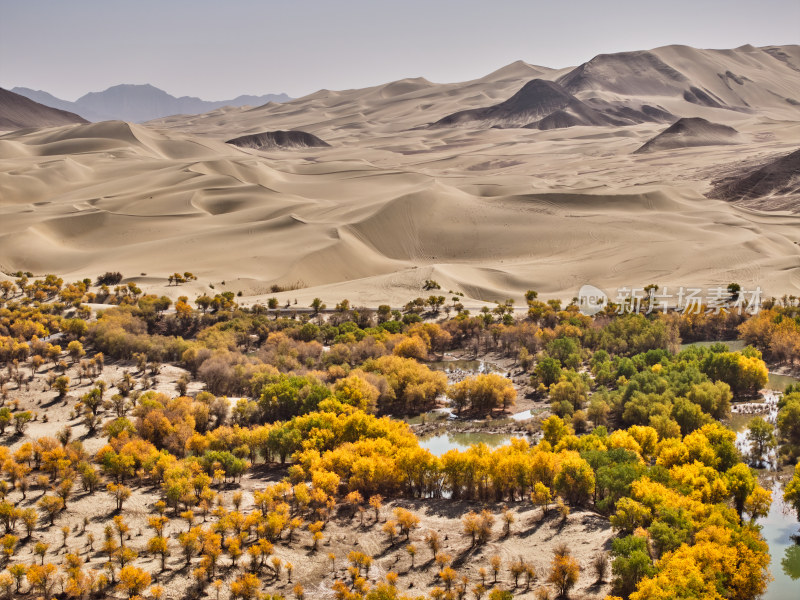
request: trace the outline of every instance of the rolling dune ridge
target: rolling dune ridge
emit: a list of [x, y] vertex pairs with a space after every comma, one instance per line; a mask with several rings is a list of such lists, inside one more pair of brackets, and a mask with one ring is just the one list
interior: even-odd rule
[[[445, 85], [414, 78], [362, 90], [322, 91], [293, 101], [250, 109], [219, 109], [203, 115], [172, 117], [137, 125], [116, 121], [13, 132], [0, 136], [0, 267], [5, 273], [26, 270], [84, 277], [114, 269], [132, 277], [147, 272], [146, 289], [177, 294], [214, 289], [242, 290], [247, 302], [263, 301], [272, 285], [302, 286], [277, 296], [306, 304], [317, 295], [330, 304], [342, 298], [364, 304], [401, 303], [421, 294], [423, 281], [435, 278], [445, 290], [463, 291], [471, 302], [520, 299], [526, 289], [538, 289], [543, 296], [571, 298], [585, 282], [613, 292], [619, 286], [759, 285], [771, 294], [797, 293], [800, 270], [798, 198], [785, 193], [778, 210], [708, 196], [712, 183], [744, 164], [760, 165], [796, 150], [800, 136], [800, 107], [786, 99], [800, 99], [800, 49], [791, 46], [713, 51], [671, 46], [647, 52], [600, 56], [574, 69], [553, 70], [518, 62], [472, 82]], [[307, 132], [331, 146], [312, 147], [298, 136], [285, 145], [266, 139], [236, 147], [225, 140], [276, 131]], [[180, 288], [166, 287], [166, 275], [189, 270], [201, 279]], [[665, 136], [667, 125], [683, 117], [690, 133]], [[648, 142], [653, 152], [633, 153]]]

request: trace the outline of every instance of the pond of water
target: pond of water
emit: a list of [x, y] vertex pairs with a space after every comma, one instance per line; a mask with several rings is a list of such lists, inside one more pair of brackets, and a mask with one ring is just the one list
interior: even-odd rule
[[774, 373], [769, 373], [767, 387], [769, 389], [783, 392], [788, 385], [798, 383], [800, 380], [796, 377], [786, 375], [782, 375]]
[[413, 425], [428, 423], [434, 423], [442, 421], [446, 421], [453, 417], [453, 409], [449, 407], [441, 407], [443, 408], [438, 408], [432, 411], [426, 412], [412, 417], [408, 417], [404, 419], [408, 424]]
[[491, 448], [495, 448], [509, 444], [512, 437], [525, 437], [519, 434], [473, 432], [461, 433], [454, 432], [420, 437], [419, 444], [430, 451], [433, 455], [440, 456], [452, 449], [463, 451], [467, 450], [471, 445], [475, 445], [481, 443], [485, 444]]

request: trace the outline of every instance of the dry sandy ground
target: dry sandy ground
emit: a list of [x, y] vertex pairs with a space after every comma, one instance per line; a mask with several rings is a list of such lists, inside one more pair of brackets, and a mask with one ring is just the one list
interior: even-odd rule
[[[368, 581], [375, 583], [391, 570], [399, 574], [399, 589], [411, 595], [428, 593], [437, 585], [441, 586], [430, 551], [424, 544], [424, 533], [433, 529], [443, 537], [443, 552], [451, 555], [459, 576], [468, 575], [473, 586], [480, 581], [479, 569], [483, 567], [491, 574], [490, 557], [498, 553], [504, 562], [497, 584], [510, 589], [514, 582], [507, 566], [520, 557], [535, 566], [539, 579], [527, 588], [523, 577], [514, 595], [532, 599], [546, 577], [554, 548], [565, 541], [583, 569], [571, 598], [603, 598], [610, 590], [610, 583], [596, 583], [590, 561], [599, 553], [609, 550], [612, 532], [608, 521], [588, 511], [575, 511], [563, 523], [552, 508], [546, 519], [527, 502], [509, 505], [516, 518], [510, 537], [503, 536], [500, 516], [503, 506], [441, 500], [401, 500], [385, 505], [380, 518], [385, 521], [395, 506], [406, 507], [421, 517], [421, 525], [410, 539], [418, 548], [414, 569], [405, 548], [408, 542], [398, 540], [391, 546], [369, 510], [361, 527], [358, 517], [351, 517], [348, 509], [341, 509], [324, 529], [324, 540], [315, 554], [308, 531], [301, 532], [292, 544], [276, 544], [275, 554], [295, 566], [291, 585], [283, 572], [279, 580], [269, 575], [262, 576], [263, 590], [291, 597], [294, 583], [301, 582], [308, 598], [334, 598], [330, 587], [335, 578], [347, 579], [347, 553], [354, 549], [375, 557]], [[103, 490], [89, 496], [78, 487], [54, 525], [41, 524], [30, 540], [20, 545], [14, 560], [28, 562], [39, 559], [33, 555], [33, 544], [40, 540], [51, 544], [45, 560], [59, 565], [67, 551], [77, 551], [90, 567], [100, 570], [105, 559], [100, 551], [104, 528], [116, 513], [113, 499]], [[167, 562], [167, 571], [159, 574], [159, 558], [146, 555], [145, 547], [152, 533], [147, 526], [147, 517], [153, 515], [153, 503], [161, 497], [157, 487], [135, 487], [121, 514], [131, 527], [127, 544], [141, 555], [134, 564], [158, 576], [153, 580], [166, 588], [166, 598], [171, 600], [216, 596], [212, 589], [200, 597], [191, 588], [191, 569], [185, 568], [176, 536], [187, 527], [184, 521], [174, 518], [166, 529], [171, 541], [172, 555]], [[24, 435], [15, 437], [7, 430], [0, 441], [13, 450], [27, 440], [54, 434], [67, 423], [73, 427], [73, 437], [82, 440], [88, 452], [96, 452], [106, 441], [101, 437], [86, 437], [86, 428], [70, 415], [74, 401], [89, 389], [89, 382], [74, 386], [65, 401], [54, 401], [55, 394], [45, 388], [46, 368], [42, 368], [28, 387], [18, 390], [15, 383], [9, 384], [9, 401], [18, 400], [20, 408], [39, 411], [38, 419], [30, 424]], [[284, 477], [285, 469], [256, 467], [244, 477], [240, 485], [230, 485], [221, 493], [226, 507], [232, 510], [232, 496], [237, 489], [244, 492], [242, 511], [254, 510], [252, 492]], [[492, 538], [486, 545], [473, 548], [461, 531], [461, 516], [472, 509], [478, 512], [486, 507], [496, 515]], [[184, 372], [180, 368], [164, 365], [153, 389], [175, 395], [175, 380]], [[106, 396], [117, 391], [111, 386], [126, 370], [139, 377], [133, 364], [109, 363], [101, 375], [110, 386]], [[22, 508], [36, 505], [43, 491], [33, 485], [24, 501], [17, 490], [7, 496]], [[219, 576], [229, 582], [237, 573], [228, 557], [222, 556]], [[94, 534], [94, 551], [88, 550], [87, 532]], [[62, 527], [70, 527], [70, 536], [64, 545]], [[336, 554], [334, 573], [327, 554]], [[189, 392], [199, 391], [199, 384], [193, 381]], [[74, 367], [66, 372], [77, 383]], [[248, 558], [242, 557], [240, 564], [245, 565]], [[227, 585], [221, 597], [227, 598]]]
[[[610, 590], [609, 583], [597, 584], [590, 563], [596, 555], [609, 549], [612, 532], [607, 520], [589, 512], [575, 511], [564, 524], [554, 511], [541, 523], [541, 509], [534, 510], [527, 506], [510, 507], [517, 519], [508, 538], [504, 537], [499, 520], [501, 507], [443, 501], [393, 502], [382, 508], [382, 522], [396, 505], [406, 507], [421, 517], [420, 529], [412, 534], [411, 541], [418, 547], [415, 566], [412, 570], [404, 539], [391, 545], [370, 514], [362, 528], [357, 517], [351, 519], [347, 512], [329, 522], [317, 553], [312, 550], [309, 532], [301, 532], [291, 545], [284, 541], [276, 545], [275, 554], [294, 565], [292, 584], [288, 583], [286, 573], [282, 573], [279, 581], [269, 574], [262, 577], [264, 591], [292, 596], [293, 583], [301, 582], [310, 598], [333, 598], [331, 586], [335, 578], [347, 580], [347, 553], [356, 550], [375, 557], [368, 579], [373, 585], [391, 570], [399, 574], [399, 589], [411, 595], [429, 593], [434, 586], [441, 585], [431, 553], [422, 540], [426, 530], [436, 530], [445, 539], [442, 551], [451, 555], [459, 573], [470, 578], [470, 586], [480, 582], [479, 569], [483, 567], [491, 574], [490, 557], [496, 554], [502, 556], [503, 566], [498, 579], [498, 586], [513, 588], [513, 580], [507, 565], [521, 557], [535, 566], [539, 579], [528, 588], [522, 579], [514, 596], [532, 599], [536, 590], [545, 584], [553, 549], [559, 543], [566, 542], [583, 570], [570, 598], [603, 598]], [[65, 512], [55, 520], [55, 526], [40, 529], [18, 551], [14, 561], [30, 562], [38, 559], [32, 552], [33, 542], [42, 540], [51, 545], [45, 561], [60, 564], [66, 551], [77, 551], [90, 568], [100, 569], [105, 559], [98, 550], [102, 543], [104, 527], [116, 513], [113, 499], [102, 491], [90, 496], [82, 492], [71, 499]], [[168, 599], [199, 597], [186, 590], [193, 583], [177, 542], [177, 534], [186, 529], [186, 522], [174, 518], [167, 527], [173, 553], [167, 562], [167, 571], [159, 575], [159, 558], [146, 555], [147, 539], [153, 534], [147, 527], [147, 517], [153, 514], [152, 504], [158, 492], [150, 488], [137, 488], [120, 513], [131, 527], [128, 546], [141, 553], [136, 565], [156, 575], [153, 581], [166, 587]], [[485, 508], [493, 510], [497, 518], [492, 539], [484, 546], [470, 548], [470, 540], [461, 533], [460, 514]], [[253, 511], [252, 490], [263, 488], [269, 475], [255, 474], [243, 479], [244, 499], [242, 510]], [[229, 558], [222, 556], [219, 576], [229, 582], [236, 573]], [[9, 496], [22, 507], [33, 506], [40, 496], [39, 490], [30, 490], [26, 501], [21, 501], [17, 492]], [[223, 492], [226, 508], [232, 509], [231, 499], [234, 489]], [[64, 547], [61, 529], [69, 525], [72, 534]], [[86, 532], [93, 532], [95, 553], [88, 550]], [[336, 555], [335, 575], [328, 556], [331, 552]], [[201, 597], [214, 597], [214, 590], [209, 590]], [[84, 517], [90, 521], [84, 530]]]
[[[467, 306], [513, 297], [520, 303], [525, 289], [536, 289], [545, 297], [572, 298], [583, 283], [593, 283], [613, 295], [618, 287], [647, 285], [712, 287], [733, 281], [777, 295], [800, 290], [799, 216], [788, 212], [760, 212], [703, 196], [720, 173], [795, 150], [800, 136], [800, 92], [800, 74], [789, 65], [800, 62], [800, 47], [784, 46], [785, 60], [773, 57], [778, 51], [748, 47], [727, 51], [701, 51], [673, 45], [648, 54], [682, 73], [680, 81], [668, 71], [639, 76], [640, 54], [599, 57], [584, 66], [577, 97], [646, 102], [679, 116], [701, 117], [736, 128], [743, 143], [680, 149], [636, 155], [632, 153], [666, 127], [652, 122], [628, 127], [576, 127], [548, 131], [488, 128], [480, 125], [430, 129], [427, 125], [454, 111], [491, 105], [508, 98], [531, 78], [555, 79], [567, 73], [517, 62], [481, 79], [459, 84], [435, 84], [420, 78], [360, 90], [322, 91], [292, 102], [253, 109], [223, 109], [198, 116], [171, 117], [143, 125], [112, 122], [12, 133], [0, 138], [0, 271], [54, 272], [78, 278], [117, 269], [149, 291], [176, 295], [227, 290], [243, 293], [242, 303], [264, 302], [272, 285], [303, 287], [277, 296], [306, 306], [317, 295], [330, 305], [345, 297], [360, 305], [399, 304], [422, 294], [423, 280], [434, 278], [446, 290], [464, 291]], [[224, 140], [245, 134], [297, 128], [319, 136], [332, 147], [262, 152], [225, 145]], [[698, 85], [735, 109], [715, 108], [684, 100], [689, 85]], [[167, 288], [166, 276], [176, 271], [191, 271], [200, 277], [191, 285]]]

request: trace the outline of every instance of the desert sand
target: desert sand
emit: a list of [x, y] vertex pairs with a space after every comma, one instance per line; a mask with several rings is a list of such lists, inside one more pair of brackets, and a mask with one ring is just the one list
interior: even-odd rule
[[[783, 195], [779, 207], [706, 197], [714, 181], [744, 172], [796, 150], [800, 139], [800, 46], [706, 50], [671, 46], [644, 52], [601, 55], [575, 68], [555, 70], [517, 62], [469, 83], [435, 84], [419, 77], [360, 90], [320, 91], [290, 102], [253, 108], [223, 108], [201, 115], [170, 117], [137, 125], [116, 121], [10, 132], [0, 137], [0, 271], [55, 272], [72, 279], [117, 270], [149, 291], [173, 295], [228, 290], [243, 293], [239, 301], [247, 305], [273, 296], [305, 306], [316, 296], [330, 305], [343, 298], [362, 305], [401, 304], [421, 294], [424, 280], [435, 279], [445, 291], [463, 291], [467, 307], [514, 297], [519, 305], [526, 289], [537, 289], [543, 297], [571, 298], [585, 282], [614, 294], [617, 288], [649, 285], [713, 287], [733, 282], [777, 296], [800, 290], [799, 214], [795, 195]], [[634, 152], [669, 126], [665, 115], [702, 119], [736, 129], [738, 143]], [[237, 148], [225, 140], [277, 130], [302, 131], [324, 140], [330, 147]], [[510, 118], [439, 121], [456, 113], [502, 105], [533, 79], [554, 84], [538, 84]], [[169, 288], [166, 276], [177, 271], [198, 274], [197, 282]], [[571, 127], [581, 115], [601, 119]], [[633, 114], [627, 125], [605, 123]], [[297, 289], [273, 294], [271, 285]], [[557, 128], [538, 127], [544, 117]]]

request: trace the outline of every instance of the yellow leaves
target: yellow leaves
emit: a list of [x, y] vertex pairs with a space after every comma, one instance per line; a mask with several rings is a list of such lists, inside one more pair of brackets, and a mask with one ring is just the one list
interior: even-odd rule
[[744, 509], [744, 505], [746, 500], [754, 490], [756, 483], [754, 474], [748, 466], [742, 463], [739, 463], [728, 470], [725, 474], [730, 494], [733, 498], [737, 512], [741, 515]]
[[794, 508], [800, 520], [800, 462], [795, 467], [792, 479], [787, 483], [784, 492], [784, 499]]
[[423, 340], [427, 348], [436, 352], [441, 352], [450, 344], [452, 337], [450, 333], [437, 324], [427, 322], [413, 323], [407, 330], [406, 334], [410, 336], [418, 336]]
[[558, 459], [556, 455], [551, 452], [545, 451], [537, 447], [531, 454], [531, 462], [530, 467], [532, 481], [541, 482], [547, 487], [551, 487], [556, 474], [558, 470]]
[[[695, 545], [683, 545], [675, 551], [664, 555], [660, 561], [658, 574], [641, 582], [637, 591], [630, 595], [631, 600], [656, 600], [678, 598], [722, 599], [718, 586], [730, 591], [726, 597], [741, 600], [755, 598], [763, 592], [769, 579], [765, 568], [769, 560], [765, 544], [746, 531], [742, 535], [742, 542], [734, 540], [731, 529], [711, 526], [698, 532]], [[753, 551], [753, 547], [760, 548], [760, 552]]]
[[750, 352], [743, 353], [735, 352], [724, 352], [711, 354], [703, 362], [703, 370], [711, 379], [724, 381], [728, 384], [735, 395], [751, 394], [756, 392], [767, 384], [768, 372], [765, 364], [759, 355], [754, 355]]
[[457, 573], [452, 567], [448, 566], [441, 570], [438, 574], [441, 581], [445, 584], [445, 588], [449, 591], [457, 577]]
[[715, 503], [723, 502], [728, 495], [729, 491], [727, 484], [723, 478], [718, 477], [713, 480], [711, 486], [711, 490], [708, 502]]
[[50, 563], [46, 563], [42, 565], [31, 564], [27, 569], [26, 574], [27, 581], [31, 587], [39, 591], [42, 595], [47, 600], [51, 597], [53, 588], [55, 587], [56, 578], [58, 570], [56, 566]]
[[633, 482], [631, 488], [631, 496], [655, 513], [662, 506], [678, 509], [683, 508], [692, 516], [698, 518], [705, 518], [709, 511], [701, 502], [679, 493], [673, 489], [667, 487], [660, 483], [655, 482], [645, 477]]
[[751, 389], [757, 390], [765, 386], [768, 380], [768, 370], [764, 361], [759, 358], [753, 357], [749, 357], [739, 354], [738, 359], [739, 365], [742, 372], [742, 377]]
[[401, 507], [396, 507], [393, 512], [402, 533], [409, 540], [410, 532], [418, 527], [420, 522], [420, 518], [408, 510]]
[[445, 374], [437, 371], [432, 371], [422, 364], [413, 359], [392, 355], [366, 361], [363, 368], [368, 372], [378, 373], [384, 376], [391, 390], [391, 394], [397, 405], [395, 409], [400, 412], [406, 412], [418, 410], [432, 404], [438, 395], [444, 392], [447, 386], [447, 378]]
[[430, 482], [432, 473], [440, 472], [442, 468], [440, 459], [426, 449], [418, 447], [412, 448], [401, 448], [395, 457], [395, 461], [398, 469], [402, 474], [404, 483], [412, 490], [425, 491]]
[[484, 414], [491, 412], [494, 408], [513, 406], [516, 398], [516, 392], [510, 380], [496, 373], [489, 373], [468, 377], [448, 388], [447, 395], [452, 401], [458, 412], [465, 408]]
[[745, 499], [745, 510], [750, 516], [752, 522], [759, 518], [767, 516], [772, 502], [772, 495], [771, 491], [765, 489], [757, 484], [752, 493]]
[[683, 442], [687, 449], [688, 455], [687, 460], [698, 461], [711, 467], [718, 467], [719, 461], [713, 448], [710, 444], [708, 439], [704, 434], [701, 429], [690, 434], [685, 437]]
[[622, 535], [633, 533], [637, 528], [649, 526], [652, 515], [651, 510], [642, 504], [630, 498], [624, 497], [617, 502], [616, 513], [610, 517], [611, 524], [620, 531]]
[[552, 559], [551, 569], [547, 581], [554, 585], [562, 597], [566, 595], [570, 588], [574, 586], [577, 582], [580, 571], [579, 563], [569, 555], [557, 555]]
[[258, 576], [253, 573], [243, 573], [236, 579], [230, 583], [230, 591], [232, 598], [236, 599], [249, 600], [256, 597], [261, 584]]
[[727, 489], [724, 482], [717, 471], [697, 461], [691, 463], [673, 466], [670, 470], [670, 476], [691, 490], [690, 497], [704, 503], [722, 500], [727, 494]]
[[314, 487], [319, 489], [330, 495], [334, 495], [338, 489], [341, 479], [337, 474], [330, 471], [322, 470], [316, 470], [312, 476], [312, 483]]
[[642, 454], [642, 449], [640, 445], [632, 434], [625, 430], [619, 430], [615, 431], [609, 435], [606, 444], [610, 449], [624, 448], [641, 456]]
[[688, 449], [679, 438], [668, 438], [661, 441], [658, 445], [656, 452], [656, 464], [668, 468], [685, 462], [688, 458]]
[[595, 485], [595, 478], [594, 473], [590, 465], [576, 453], [568, 452], [560, 462], [560, 469], [554, 480], [554, 485], [559, 493], [571, 504], [579, 505], [585, 502], [594, 493]]
[[723, 600], [712, 581], [708, 581], [700, 569], [689, 561], [676, 561], [670, 564], [670, 570], [661, 570], [656, 576], [643, 579], [639, 584], [636, 591], [630, 595], [630, 600], [673, 600], [678, 597], [685, 598], [701, 598], [705, 600]]
[[151, 580], [150, 574], [138, 568], [131, 565], [127, 565], [119, 571], [119, 583], [117, 587], [120, 590], [127, 593], [129, 598], [139, 594], [150, 584]]
[[640, 454], [645, 460], [649, 460], [653, 455], [656, 449], [658, 442], [658, 434], [654, 428], [647, 426], [633, 425], [627, 430], [630, 435], [638, 444], [640, 448]]
[[404, 358], [411, 358], [419, 360], [423, 360], [427, 359], [428, 351], [428, 347], [423, 339], [415, 335], [407, 337], [394, 346], [393, 351], [394, 355]]
[[160, 536], [156, 536], [149, 539], [147, 547], [149, 553], [165, 556], [169, 554], [168, 541], [166, 538]]
[[464, 534], [470, 536], [473, 544], [474, 544], [480, 525], [478, 515], [473, 511], [472, 511], [462, 517], [462, 527]]
[[733, 445], [735, 434], [716, 423], [710, 423], [687, 435], [682, 440], [675, 438], [667, 438], [658, 444], [655, 451], [656, 463], [667, 468], [696, 461], [715, 469], [722, 464], [721, 460], [730, 461], [735, 455], [735, 449]]
[[555, 415], [553, 415], [542, 421], [541, 426], [545, 441], [554, 446], [565, 436], [573, 434], [572, 428], [566, 424], [564, 420]]
[[365, 373], [358, 371], [354, 371], [348, 376], [338, 380], [334, 386], [334, 391], [337, 399], [342, 402], [369, 413], [375, 412], [377, 401], [380, 395], [380, 391], [365, 378]]

